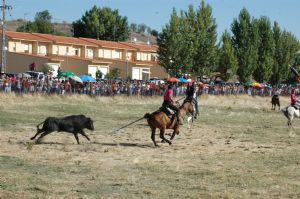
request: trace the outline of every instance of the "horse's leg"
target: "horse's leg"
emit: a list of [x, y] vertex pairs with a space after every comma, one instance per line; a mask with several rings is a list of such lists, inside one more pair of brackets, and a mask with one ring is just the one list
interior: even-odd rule
[[171, 140], [173, 140], [175, 136], [176, 133], [178, 136], [179, 132], [179, 126], [177, 125], [174, 129], [174, 130], [170, 139]]
[[289, 119], [288, 120], [288, 126], [293, 128], [292, 123], [294, 116], [295, 115], [290, 115]]
[[151, 136], [151, 138], [156, 148], [158, 146], [155, 140], [155, 134], [156, 128], [155, 127], [151, 127], [151, 133], [152, 131]]
[[188, 115], [187, 122], [187, 128], [190, 129], [190, 120], [194, 121], [193, 120], [193, 115], [189, 116]]
[[160, 130], [160, 138], [166, 142], [170, 145], [173, 144], [171, 142], [164, 137], [165, 129], [163, 128], [161, 129]]

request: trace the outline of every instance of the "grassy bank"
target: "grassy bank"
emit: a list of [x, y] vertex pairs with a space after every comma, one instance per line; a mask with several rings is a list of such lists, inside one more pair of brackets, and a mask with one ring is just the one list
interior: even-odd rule
[[[26, 96], [0, 95], [0, 198], [300, 198], [300, 169], [299, 152], [300, 142], [299, 135], [300, 125], [299, 121], [295, 120], [294, 129], [286, 129], [286, 118], [278, 111], [271, 111], [270, 98], [239, 96], [201, 96], [200, 101], [200, 117], [188, 130], [185, 124], [171, 146], [160, 142], [160, 148], [154, 148], [150, 136], [150, 130], [145, 121], [141, 121], [115, 134], [110, 132], [114, 129], [120, 127], [143, 116], [147, 112], [155, 111], [160, 105], [162, 98], [123, 98], [119, 97], [111, 98], [92, 98], [85, 96], [71, 96], [67, 97], [53, 96]], [[91, 138], [91, 142], [87, 141], [84, 137], [80, 137], [81, 145], [77, 145], [73, 135], [65, 133], [55, 133], [48, 135], [40, 145], [31, 145], [29, 139], [36, 131], [36, 125], [49, 116], [65, 116], [72, 114], [85, 114], [95, 120], [95, 132], [86, 131]], [[289, 98], [281, 98], [281, 103], [286, 106], [289, 102]]]

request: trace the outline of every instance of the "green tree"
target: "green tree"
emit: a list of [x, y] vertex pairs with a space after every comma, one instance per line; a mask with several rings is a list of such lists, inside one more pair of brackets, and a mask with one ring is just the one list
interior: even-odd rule
[[226, 81], [230, 78], [236, 74], [238, 65], [238, 61], [236, 56], [235, 53], [234, 49], [232, 45], [231, 36], [227, 30], [224, 30], [226, 31], [222, 34], [221, 41], [221, 46], [219, 51], [218, 72], [220, 72], [222, 78]]
[[266, 17], [262, 17], [257, 21], [258, 25], [259, 40], [258, 45], [258, 56], [257, 67], [253, 74], [254, 79], [259, 82], [268, 82], [270, 79], [273, 71], [274, 53], [274, 42], [272, 29], [270, 20]]
[[103, 73], [99, 70], [97, 70], [96, 73], [96, 78], [101, 79], [103, 75]]
[[275, 21], [273, 27], [274, 48], [274, 59], [272, 71], [272, 75], [270, 79], [270, 81], [272, 85], [276, 85], [280, 82], [287, 77], [287, 67], [286, 70], [280, 70], [283, 68], [280, 68], [281, 64], [282, 53], [281, 53], [283, 49], [282, 50], [283, 45], [282, 36], [282, 32], [278, 24], [279, 23]]
[[217, 58], [217, 48], [216, 43], [217, 37], [215, 20], [212, 16], [212, 9], [202, 1], [199, 10], [195, 11], [191, 4], [189, 7], [187, 12], [181, 11], [179, 17], [174, 7], [169, 24], [166, 25], [158, 36], [157, 43], [159, 47], [158, 56], [161, 65], [166, 68], [171, 75], [178, 75], [184, 73], [192, 73], [196, 75], [209, 75], [215, 69]]
[[131, 32], [137, 32], [137, 24], [135, 23], [131, 23], [129, 28]]
[[258, 48], [258, 31], [257, 24], [254, 19], [251, 19], [250, 15], [246, 8], [243, 8], [239, 15], [238, 19], [234, 19], [233, 24], [232, 22], [231, 28], [233, 35], [232, 39], [234, 48], [237, 55], [238, 61], [238, 68], [237, 73], [241, 81], [244, 82], [249, 81], [252, 77], [252, 75], [257, 66]]
[[166, 24], [162, 31], [158, 36], [157, 41], [158, 47], [158, 52], [159, 64], [165, 68], [168, 72], [170, 74], [174, 76], [179, 75], [181, 65], [178, 64], [177, 60], [179, 56], [179, 47], [180, 47], [178, 38], [179, 38], [181, 34], [180, 31], [180, 19], [177, 14], [177, 13], [174, 7], [173, 9], [170, 20], [169, 24]]
[[140, 33], [145, 33], [147, 28], [147, 26], [143, 23], [141, 24], [139, 24], [137, 28], [137, 32]]
[[76, 37], [83, 37], [99, 39], [113, 41], [124, 41], [128, 39], [129, 35], [129, 30], [128, 26], [127, 17], [121, 17], [118, 12], [118, 10], [112, 10], [106, 7], [102, 8], [98, 8], [95, 6], [84, 14], [80, 20], [78, 20], [72, 23], [75, 38]]
[[[292, 33], [285, 31], [283, 31], [282, 36], [282, 48], [283, 50], [281, 55], [281, 59], [278, 60], [280, 64], [279, 67], [279, 71], [284, 73], [285, 71], [286, 76], [283, 78], [286, 79], [291, 76], [290, 69], [289, 71], [289, 66], [291, 66], [296, 63], [295, 62], [298, 55], [300, 49], [300, 45], [298, 40], [297, 39]], [[299, 70], [300, 69], [296, 66], [293, 67], [295, 67]]]
[[157, 30], [152, 29], [150, 34], [153, 36], [158, 37], [158, 33], [159, 34]]
[[106, 74], [106, 78], [109, 79], [114, 79], [119, 77], [120, 75], [120, 69], [118, 68], [113, 68], [110, 72]]
[[54, 32], [54, 27], [52, 23], [51, 24], [52, 17], [48, 10], [45, 10], [41, 12], [37, 12], [35, 16], [34, 22], [28, 22], [24, 25], [17, 28], [17, 31], [20, 32], [34, 32], [48, 34], [53, 34]]
[[217, 38], [217, 30], [216, 32], [217, 26], [215, 20], [212, 15], [212, 7], [207, 4], [203, 1], [202, 1], [199, 9], [196, 13], [195, 20], [191, 22], [194, 30], [194, 48], [195, 52], [194, 55], [194, 59], [192, 68], [195, 73], [200, 76], [205, 75], [209, 75], [216, 70], [217, 54], [217, 44], [216, 46]]

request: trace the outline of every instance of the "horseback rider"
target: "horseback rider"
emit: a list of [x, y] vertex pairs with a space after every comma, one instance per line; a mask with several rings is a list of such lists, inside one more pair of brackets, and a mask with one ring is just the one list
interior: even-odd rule
[[296, 95], [296, 91], [293, 87], [291, 94], [291, 104], [294, 108], [298, 110], [300, 105], [300, 103], [297, 99]]
[[198, 103], [197, 98], [197, 94], [195, 86], [195, 82], [193, 82], [190, 86], [189, 83], [187, 87], [186, 94], [187, 96], [185, 100], [188, 100], [192, 102], [193, 103], [196, 110], [196, 113], [194, 117], [196, 119], [198, 114], [199, 117]]
[[273, 96], [271, 97], [278, 98], [279, 98], [279, 96], [281, 92], [279, 88], [275, 88], [274, 93], [273, 91]]
[[182, 120], [179, 115], [179, 108], [172, 103], [174, 103], [173, 98], [173, 89], [171, 84], [169, 84], [167, 89], [164, 95], [164, 101], [162, 105], [163, 107], [172, 109], [172, 110], [176, 112], [177, 122], [180, 126], [181, 125], [183, 124]]

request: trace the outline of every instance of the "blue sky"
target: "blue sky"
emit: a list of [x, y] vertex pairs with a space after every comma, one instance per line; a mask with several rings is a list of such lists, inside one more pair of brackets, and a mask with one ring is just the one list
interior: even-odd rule
[[[85, 11], [90, 10], [95, 5], [99, 7], [109, 7], [114, 10], [118, 9], [120, 15], [128, 17], [128, 22], [139, 24], [143, 23], [150, 27], [159, 31], [169, 22], [172, 9], [175, 8], [178, 12], [181, 10], [187, 10], [190, 4], [194, 5], [194, 8], [198, 8], [200, 4], [201, 0], [7, 0], [7, 5], [13, 6], [12, 10], [8, 12], [7, 19], [9, 20], [21, 18], [25, 18], [27, 20], [33, 20], [36, 13], [45, 10], [49, 10], [53, 18], [53, 22], [60, 22], [64, 21], [71, 22], [81, 18]], [[234, 18], [237, 18], [242, 8], [245, 7], [253, 17], [259, 18], [261, 16], [266, 16], [270, 18], [271, 22], [277, 21], [282, 29], [285, 29], [291, 32], [300, 40], [300, 22], [299, 24], [300, 14], [299, 10], [300, 6], [300, 0], [205, 0], [213, 9], [213, 15], [216, 20], [218, 27], [218, 35], [220, 36], [225, 29], [230, 29], [230, 26]]]

